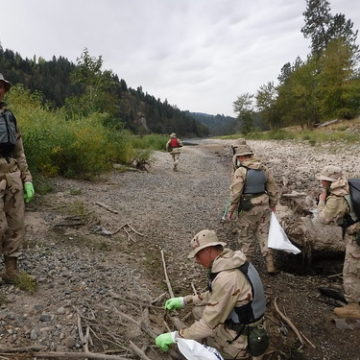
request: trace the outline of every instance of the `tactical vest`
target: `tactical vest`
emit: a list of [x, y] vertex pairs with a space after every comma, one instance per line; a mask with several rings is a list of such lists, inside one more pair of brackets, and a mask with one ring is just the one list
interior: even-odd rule
[[17, 142], [17, 128], [16, 119], [12, 112], [6, 109], [0, 112], [0, 156], [7, 157], [12, 156]]
[[[253, 264], [246, 262], [241, 266], [237, 270], [241, 271], [249, 282], [252, 288], [253, 300], [247, 304], [242, 306], [236, 307], [231, 311], [225, 323], [227, 325], [228, 325], [231, 329], [232, 325], [240, 324], [244, 325], [252, 323], [258, 321], [264, 315], [266, 308], [266, 302], [265, 295], [262, 283], [259, 275]], [[216, 277], [220, 273], [209, 273], [209, 283], [208, 285], [209, 291], [212, 291], [212, 287], [211, 283]]]
[[254, 169], [248, 168], [242, 165], [242, 166], [246, 168], [247, 170], [244, 189], [242, 194], [260, 194], [265, 193], [266, 189], [266, 180], [265, 171], [260, 169]]

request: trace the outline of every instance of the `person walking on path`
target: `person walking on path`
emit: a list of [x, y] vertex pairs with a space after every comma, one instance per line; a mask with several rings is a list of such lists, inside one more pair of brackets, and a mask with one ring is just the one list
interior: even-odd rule
[[265, 260], [268, 273], [275, 273], [276, 269], [274, 263], [272, 252], [267, 246], [271, 211], [275, 211], [275, 207], [278, 201], [279, 195], [279, 191], [275, 181], [270, 170], [258, 160], [254, 156], [252, 149], [247, 145], [239, 145], [233, 158], [233, 163], [237, 163], [238, 167], [233, 174], [233, 181], [230, 187], [230, 205], [227, 214], [227, 219], [231, 220], [236, 213], [237, 217], [237, 224], [239, 236], [238, 240], [241, 248], [249, 260], [253, 260], [255, 253], [255, 242], [259, 242], [261, 253]]
[[[170, 345], [176, 342], [177, 337], [196, 340], [207, 339], [209, 345], [216, 347], [226, 359], [243, 359], [249, 357], [249, 350], [254, 359], [260, 359], [268, 345], [268, 337], [265, 329], [264, 318], [266, 303], [262, 282], [254, 266], [246, 260], [246, 256], [240, 250], [234, 251], [226, 247], [226, 243], [219, 241], [215, 232], [211, 230], [201, 230], [191, 241], [191, 251], [188, 257], [195, 258], [198, 263], [209, 270], [209, 290], [201, 294], [167, 299], [164, 308], [171, 311], [182, 308], [186, 305], [190, 304], [194, 305], [194, 316], [197, 320], [189, 327], [182, 329], [178, 332], [170, 332], [159, 335], [155, 341], [156, 345], [166, 352]], [[252, 343], [253, 336], [256, 332], [257, 344]]]
[[349, 188], [348, 181], [343, 174], [342, 169], [336, 166], [330, 165], [323, 168], [317, 178], [321, 183], [323, 190], [319, 197], [317, 220], [323, 224], [336, 224], [342, 226], [344, 230], [345, 250], [345, 257], [343, 269], [343, 285], [345, 293], [345, 298], [348, 304], [342, 307], [336, 307], [333, 312], [340, 317], [360, 319], [360, 221], [354, 223], [349, 218], [351, 210], [349, 204]]
[[177, 171], [180, 155], [180, 149], [183, 145], [181, 141], [177, 137], [175, 133], [170, 133], [170, 138], [166, 144], [166, 149], [170, 154], [173, 160], [173, 171]]
[[28, 202], [34, 197], [34, 188], [32, 182], [32, 177], [28, 167], [25, 155], [21, 136], [17, 125], [16, 118], [3, 101], [5, 94], [10, 90], [11, 84], [0, 72], [0, 228], [1, 250], [4, 257], [5, 272], [2, 276], [2, 280], [6, 283], [16, 283], [19, 275], [18, 264], [18, 258], [20, 255], [25, 233], [25, 207], [24, 200]]

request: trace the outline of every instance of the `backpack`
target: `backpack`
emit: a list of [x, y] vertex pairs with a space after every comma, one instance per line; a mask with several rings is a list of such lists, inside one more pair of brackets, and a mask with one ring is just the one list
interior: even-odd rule
[[171, 138], [170, 142], [170, 146], [171, 148], [175, 148], [180, 147], [180, 144], [177, 138]]
[[350, 209], [350, 215], [353, 221], [355, 222], [360, 221], [360, 179], [349, 179], [348, 181], [350, 193], [350, 195], [345, 197], [349, 205]]
[[0, 154], [6, 157], [11, 155], [15, 148], [17, 141], [17, 126], [16, 119], [12, 112], [6, 109], [0, 113]]

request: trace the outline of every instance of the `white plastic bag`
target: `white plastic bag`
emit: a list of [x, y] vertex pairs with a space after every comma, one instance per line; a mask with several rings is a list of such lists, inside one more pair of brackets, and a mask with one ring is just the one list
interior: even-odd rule
[[224, 360], [220, 353], [215, 348], [200, 344], [200, 343], [194, 340], [189, 339], [185, 339], [177, 337], [175, 340], [178, 346], [178, 348], [181, 353], [186, 359], [191, 360]]
[[268, 236], [268, 248], [279, 250], [294, 254], [298, 254], [302, 251], [292, 244], [288, 238], [285, 232], [279, 223], [273, 211], [271, 214], [269, 233]]

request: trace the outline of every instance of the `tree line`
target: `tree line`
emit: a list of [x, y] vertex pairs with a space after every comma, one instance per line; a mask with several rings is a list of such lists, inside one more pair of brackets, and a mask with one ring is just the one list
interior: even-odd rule
[[143, 91], [142, 86], [135, 89], [128, 87], [125, 80], [121, 79], [111, 71], [102, 69], [103, 61], [101, 55], [97, 58], [91, 56], [86, 48], [74, 64], [64, 57], [54, 57], [49, 61], [35, 56], [31, 59], [22, 57], [19, 53], [3, 48], [0, 43], [0, 70], [14, 84], [20, 84], [32, 92], [39, 94], [44, 104], [51, 109], [57, 109], [62, 108], [67, 119], [74, 119], [86, 117], [93, 113], [107, 114], [103, 118], [104, 124], [114, 129], [130, 129], [133, 133], [141, 135], [151, 133], [167, 134], [175, 131], [181, 136], [208, 136], [208, 128], [199, 122], [188, 112], [179, 110], [176, 106], [171, 105], [166, 101], [162, 101]]
[[353, 22], [340, 13], [332, 15], [329, 2], [325, 0], [306, 0], [306, 9], [303, 14], [305, 23], [301, 30], [305, 38], [311, 39], [311, 52], [304, 61], [298, 56], [293, 63], [288, 62], [282, 66], [276, 85], [273, 81], [261, 85], [256, 94], [245, 93], [238, 96], [234, 104], [234, 109], [241, 124], [242, 133], [248, 133], [254, 130], [265, 129], [275, 129], [293, 125], [299, 125], [310, 129], [322, 122], [332, 119], [341, 118], [351, 119], [360, 114], [360, 75], [358, 66], [359, 56], [359, 47], [356, 43], [358, 30], [354, 30]]

